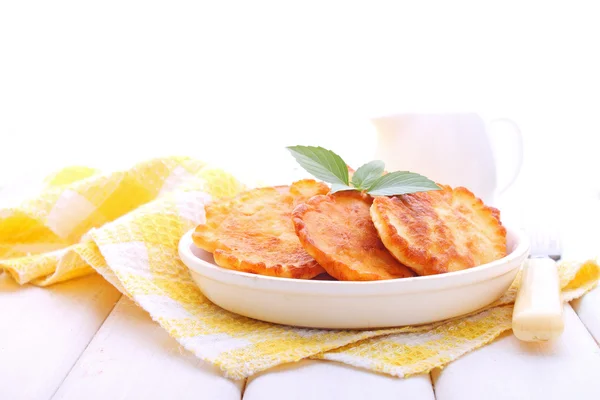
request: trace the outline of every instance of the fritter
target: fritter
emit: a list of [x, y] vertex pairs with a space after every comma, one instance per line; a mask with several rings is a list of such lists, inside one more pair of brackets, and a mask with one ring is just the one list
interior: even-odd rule
[[339, 280], [355, 281], [382, 280], [415, 276], [412, 271], [397, 261], [388, 251], [378, 236], [369, 213], [372, 201], [371, 197], [356, 191], [341, 191], [333, 194], [316, 196], [295, 208], [292, 214], [292, 219], [298, 236], [305, 250], [333, 277]]
[[431, 275], [467, 269], [499, 259], [506, 255], [506, 230], [501, 223], [499, 210], [487, 206], [469, 190], [463, 187], [452, 188], [444, 185], [438, 185], [442, 190], [422, 192], [390, 197], [375, 197], [370, 212], [372, 219], [382, 241], [396, 259], [410, 268], [419, 275]]
[[193, 238], [195, 245], [213, 254], [216, 264], [224, 268], [269, 276], [304, 279], [310, 279], [326, 271], [303, 249], [295, 232], [291, 217], [292, 210], [299, 204], [304, 202], [316, 195], [329, 193], [329, 186], [311, 179], [305, 179], [293, 183], [291, 186], [282, 186], [259, 188], [246, 191], [231, 199], [207, 204], [205, 208], [206, 222], [197, 226], [194, 231]]

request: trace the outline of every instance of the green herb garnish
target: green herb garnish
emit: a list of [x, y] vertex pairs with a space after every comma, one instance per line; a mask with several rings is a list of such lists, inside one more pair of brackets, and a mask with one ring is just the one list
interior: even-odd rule
[[397, 195], [441, 189], [431, 180], [419, 174], [407, 171], [398, 171], [384, 174], [385, 165], [383, 161], [375, 160], [363, 165], [356, 170], [350, 181], [347, 165], [340, 156], [330, 150], [313, 146], [289, 146], [288, 149], [301, 167], [318, 179], [331, 184], [331, 193], [347, 190], [355, 190], [365, 192], [374, 196], [386, 196]]

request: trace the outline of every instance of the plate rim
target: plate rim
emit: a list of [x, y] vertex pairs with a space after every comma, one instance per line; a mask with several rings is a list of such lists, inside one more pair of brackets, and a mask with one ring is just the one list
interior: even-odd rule
[[192, 237], [195, 227], [189, 230], [179, 239], [178, 250], [181, 260], [188, 269], [206, 278], [237, 286], [253, 286], [267, 290], [302, 292], [312, 292], [317, 291], [324, 294], [331, 290], [338, 291], [334, 295], [346, 294], [350, 295], [371, 294], [382, 295], [389, 291], [396, 293], [400, 291], [404, 293], [423, 291], [441, 290], [454, 287], [468, 285], [501, 276], [520, 266], [530, 252], [530, 242], [524, 231], [507, 227], [507, 235], [512, 237], [515, 243], [513, 250], [503, 258], [470, 269], [434, 275], [382, 280], [364, 281], [311, 280], [268, 276], [227, 269], [199, 258], [192, 251], [190, 246], [194, 246]]

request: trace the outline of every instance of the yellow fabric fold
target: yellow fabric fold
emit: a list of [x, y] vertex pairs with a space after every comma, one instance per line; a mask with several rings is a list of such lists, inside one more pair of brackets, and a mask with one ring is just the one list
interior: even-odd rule
[[[210, 302], [195, 285], [178, 256], [177, 245], [181, 236], [204, 220], [204, 204], [216, 198], [232, 196], [245, 189], [244, 185], [228, 173], [191, 158], [171, 157], [149, 160], [125, 170], [105, 173], [84, 167], [67, 168], [47, 178], [39, 196], [24, 202], [19, 207], [0, 210], [0, 267], [21, 284], [29, 283], [44, 286], [92, 273], [99, 273], [142, 308], [185, 348], [200, 358], [219, 367], [226, 376], [235, 379], [244, 378], [277, 365], [309, 358], [332, 360], [399, 377], [428, 372], [434, 368], [443, 366], [470, 351], [488, 343], [509, 329], [518, 280], [498, 302], [476, 313], [449, 321], [423, 326], [366, 331], [302, 329], [257, 321], [228, 312]], [[595, 286], [600, 276], [598, 259], [581, 262], [562, 262], [559, 266], [564, 300], [569, 301], [580, 296]]]

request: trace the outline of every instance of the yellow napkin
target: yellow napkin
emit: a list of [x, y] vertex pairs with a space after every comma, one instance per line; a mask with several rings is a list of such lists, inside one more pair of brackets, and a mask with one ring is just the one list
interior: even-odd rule
[[[0, 270], [7, 270], [20, 284], [29, 283], [44, 286], [96, 272], [100, 274], [143, 308], [184, 347], [200, 358], [219, 367], [227, 377], [237, 379], [247, 377], [276, 365], [306, 358], [328, 359], [399, 377], [428, 372], [433, 368], [441, 367], [474, 349], [486, 344], [511, 327], [511, 313], [516, 291], [516, 284], [497, 303], [478, 313], [450, 321], [425, 326], [366, 331], [302, 329], [257, 321], [225, 311], [206, 299], [192, 281], [186, 268], [178, 258], [177, 245], [181, 236], [204, 219], [203, 205], [212, 198], [232, 196], [245, 188], [231, 175], [193, 159], [174, 157], [150, 160], [126, 170], [104, 174], [89, 168], [68, 168], [48, 178], [38, 196], [25, 202], [18, 207], [0, 210]], [[559, 267], [565, 302], [578, 297], [595, 286], [600, 276], [598, 259], [584, 262], [562, 262]]]

